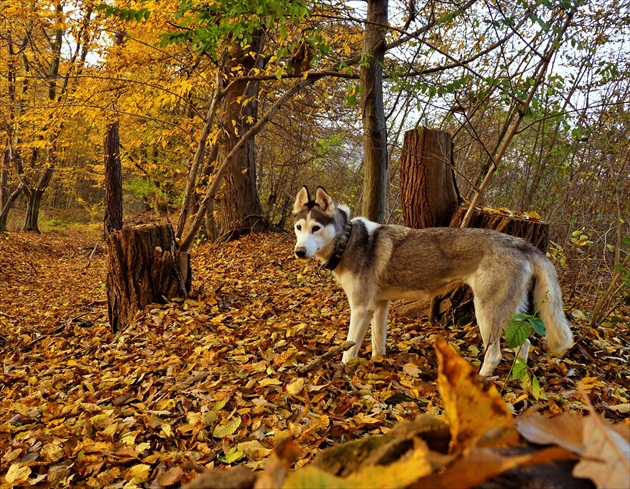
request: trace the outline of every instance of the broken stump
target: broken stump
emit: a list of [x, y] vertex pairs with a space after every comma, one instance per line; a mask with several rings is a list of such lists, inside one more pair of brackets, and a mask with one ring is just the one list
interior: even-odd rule
[[168, 300], [177, 297], [186, 298], [191, 286], [190, 259], [188, 254], [177, 250], [173, 228], [170, 224], [162, 225], [151, 224], [134, 227], [130, 227], [111, 233], [108, 240], [109, 262], [107, 277], [108, 314], [111, 327], [114, 332], [128, 325], [137, 313], [150, 303], [164, 303]]

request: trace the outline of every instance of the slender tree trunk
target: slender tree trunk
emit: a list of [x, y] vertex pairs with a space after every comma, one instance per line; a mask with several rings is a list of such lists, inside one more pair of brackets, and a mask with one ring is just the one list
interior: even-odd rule
[[7, 183], [8, 178], [7, 177], [8, 172], [4, 169], [0, 173], [0, 232], [7, 231], [8, 216], [13, 204], [22, 192], [23, 188], [21, 184], [11, 193], [8, 192]]
[[385, 37], [388, 19], [388, 0], [367, 0], [367, 18], [363, 40], [363, 55], [365, 63], [360, 67], [360, 83], [363, 100], [364, 166], [364, 181], [362, 207], [362, 214], [369, 219], [378, 222], [383, 222], [385, 214], [388, 157], [387, 152], [387, 136], [383, 97], [383, 71], [382, 66], [386, 49], [386, 42]]
[[123, 223], [122, 192], [122, 175], [120, 155], [119, 123], [116, 122], [108, 126], [104, 142], [105, 189], [104, 239], [106, 240], [111, 232], [122, 229]]
[[[221, 196], [217, 224], [221, 235], [228, 239], [263, 229], [262, 208], [259, 198], [256, 183], [256, 172], [254, 138], [250, 137], [239, 149], [234, 158], [234, 162], [227, 171]], [[229, 90], [224, 99], [221, 123], [223, 136], [219, 139], [219, 150], [220, 160], [225, 159], [246, 132], [256, 123], [258, 116], [258, 108], [257, 97], [260, 84], [256, 81], [238, 80]], [[226, 69], [227, 74], [239, 67], [246, 73], [257, 65], [258, 60], [249, 53], [258, 52], [262, 47], [263, 39], [262, 35], [255, 36], [252, 44], [245, 52], [238, 44], [234, 44], [231, 50], [231, 59]], [[244, 105], [242, 100], [252, 99]]]
[[27, 200], [27, 209], [24, 224], [22, 230], [34, 232], [39, 234], [40, 232], [38, 225], [39, 211], [42, 197], [52, 178], [54, 171], [54, 167], [48, 167], [44, 169], [35, 188], [31, 188], [26, 192]]

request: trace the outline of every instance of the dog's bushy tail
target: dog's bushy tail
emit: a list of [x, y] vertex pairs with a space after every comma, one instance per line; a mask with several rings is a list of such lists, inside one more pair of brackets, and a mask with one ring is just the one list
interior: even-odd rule
[[562, 308], [562, 295], [558, 281], [556, 270], [551, 262], [542, 254], [536, 254], [532, 261], [536, 282], [534, 290], [534, 306], [539, 311], [539, 315], [546, 327], [546, 342], [551, 351], [558, 354], [564, 353], [573, 343], [573, 336], [568, 322]]

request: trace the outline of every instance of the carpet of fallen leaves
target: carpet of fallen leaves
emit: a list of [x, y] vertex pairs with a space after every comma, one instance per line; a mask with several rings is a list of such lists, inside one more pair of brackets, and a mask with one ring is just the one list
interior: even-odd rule
[[[391, 311], [387, 357], [372, 361], [367, 339], [358, 360], [343, 366], [338, 354], [307, 373], [302, 368], [345, 340], [349, 315], [347, 299], [329, 274], [319, 271], [316, 263], [296, 260], [292, 255], [293, 237], [287, 234], [253, 235], [231, 243], [201, 245], [193, 250], [193, 293], [190, 299], [146, 307], [128, 328], [115, 334], [108, 329], [105, 285], [106, 250], [97, 233], [77, 229], [41, 235], [18, 233], [0, 234], [0, 487], [177, 487], [191, 480], [206, 468], [241, 465], [261, 469], [276, 443], [290, 434], [302, 451], [296, 467], [307, 465], [324, 448], [372, 434], [388, 433], [398, 421], [414, 419], [420, 412], [442, 417], [445, 405], [437, 389], [437, 360], [433, 344], [438, 334], [478, 369], [481, 354], [481, 338], [474, 324], [444, 329], [422, 320], [406, 320]], [[534, 410], [548, 417], [587, 411], [579, 391], [588, 393], [596, 411], [615, 422], [627, 418], [630, 342], [627, 323], [609, 323], [597, 329], [590, 328], [581, 312], [574, 318], [576, 345], [561, 359], [549, 356], [541, 342], [534, 341], [528, 364], [541, 383], [542, 395], [538, 401], [517, 381], [506, 381], [512, 355], [507, 351], [494, 380], [514, 415]]]

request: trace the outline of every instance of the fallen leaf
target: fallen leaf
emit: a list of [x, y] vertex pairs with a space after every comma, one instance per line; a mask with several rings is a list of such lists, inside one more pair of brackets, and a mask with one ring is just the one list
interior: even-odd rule
[[157, 476], [157, 482], [163, 486], [169, 486], [174, 485], [178, 483], [182, 480], [184, 473], [180, 466], [175, 466], [162, 473]]
[[615, 489], [629, 486], [630, 478], [630, 444], [627, 436], [625, 437], [605, 424], [603, 420], [595, 413], [591, 413], [583, 421], [583, 440], [585, 448], [580, 462], [574, 468], [573, 473], [574, 477], [590, 478], [599, 489]]
[[286, 389], [289, 394], [293, 396], [296, 396], [300, 394], [304, 388], [305, 384], [305, 382], [303, 378], [297, 378], [297, 379], [290, 383], [286, 386]]
[[538, 414], [524, 417], [520, 419], [516, 422], [516, 428], [521, 435], [530, 442], [541, 445], [558, 445], [578, 454], [584, 453], [583, 428], [585, 417], [570, 413], [563, 413], [555, 418], [550, 418], [544, 417]]
[[443, 472], [433, 473], [411, 485], [408, 489], [423, 489], [427, 488], [436, 489], [465, 489], [472, 488], [501, 473], [518, 467], [548, 463], [558, 460], [568, 460], [573, 458], [573, 454], [565, 449], [557, 447], [552, 447], [538, 451], [534, 453], [520, 456], [503, 456], [494, 449], [481, 447], [474, 447], [467, 456], [462, 457]]
[[263, 459], [267, 457], [273, 450], [263, 446], [260, 442], [255, 440], [238, 443], [238, 448], [249, 458], [253, 460], [258, 461]]
[[216, 438], [223, 438], [233, 433], [237, 430], [240, 425], [242, 421], [240, 417], [236, 416], [231, 420], [224, 424], [216, 426], [213, 431], [212, 436]]
[[438, 337], [435, 346], [438, 359], [438, 387], [443, 399], [446, 413], [451, 432], [451, 453], [463, 451], [480, 442], [484, 445], [503, 445], [516, 442], [519, 436], [514, 429], [514, 419], [507, 406], [494, 386], [474, 371], [472, 366], [454, 351], [443, 338]]
[[18, 463], [13, 463], [9, 468], [5, 477], [7, 483], [11, 484], [11, 487], [15, 485], [20, 485], [28, 480], [31, 472], [31, 467]]

